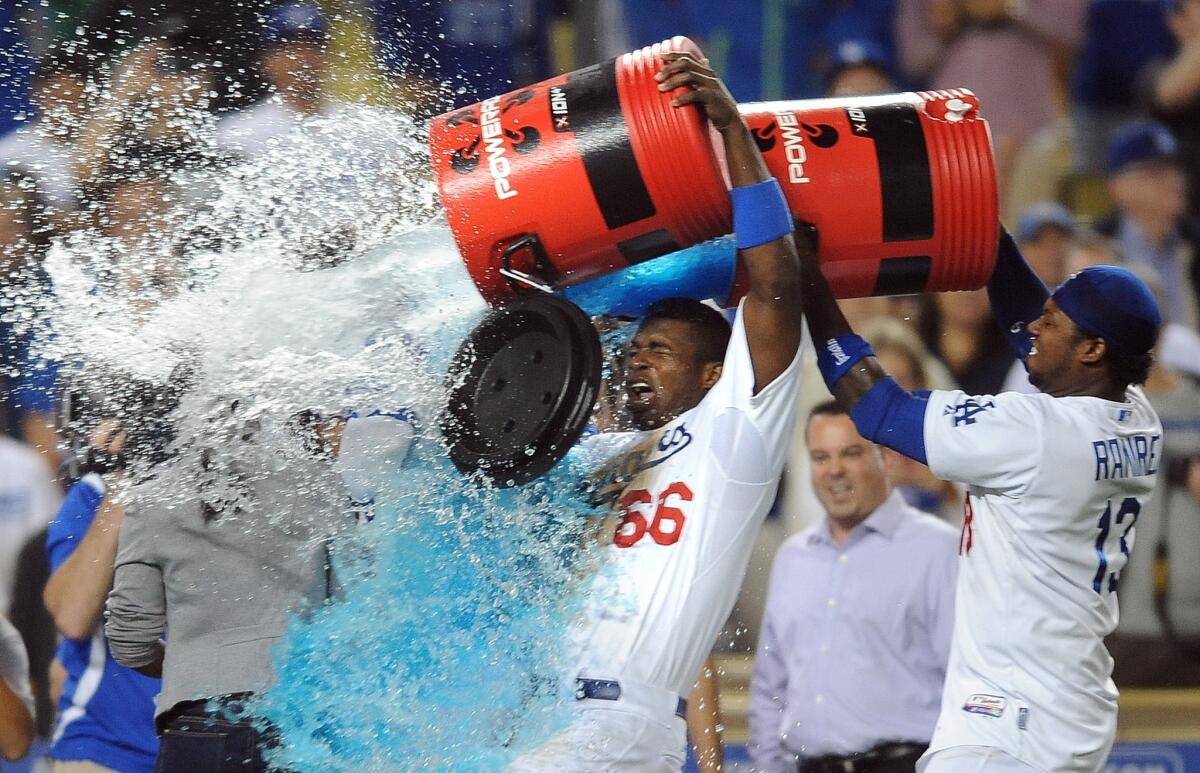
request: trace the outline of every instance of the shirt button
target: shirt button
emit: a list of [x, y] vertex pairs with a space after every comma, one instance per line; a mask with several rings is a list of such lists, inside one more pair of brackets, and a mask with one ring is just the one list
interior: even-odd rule
[[823, 654], [827, 654], [829, 650], [829, 646], [827, 645], [821, 645], [819, 649], [820, 653]]
[[842, 553], [841, 555], [840, 553], [838, 560], [841, 562], [847, 562], [848, 560], [848, 555], [844, 553]]
[[825, 700], [825, 696], [823, 694], [819, 694], [815, 696], [815, 702], [818, 704], [823, 704]]
[[827, 605], [830, 607], [835, 607], [837, 604], [837, 599], [833, 597], [830, 597], [827, 601]]

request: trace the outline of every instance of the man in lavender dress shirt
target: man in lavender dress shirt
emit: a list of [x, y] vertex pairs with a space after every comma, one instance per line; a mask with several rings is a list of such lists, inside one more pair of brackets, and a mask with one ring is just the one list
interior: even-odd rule
[[958, 533], [946, 523], [907, 506], [888, 481], [880, 447], [860, 436], [850, 418], [836, 402], [819, 404], [810, 415], [806, 435], [815, 490], [828, 515], [820, 524], [787, 540], [778, 551], [772, 573], [751, 686], [750, 747], [755, 770], [761, 773], [847, 771], [910, 772], [929, 742], [939, 711], [953, 625]]

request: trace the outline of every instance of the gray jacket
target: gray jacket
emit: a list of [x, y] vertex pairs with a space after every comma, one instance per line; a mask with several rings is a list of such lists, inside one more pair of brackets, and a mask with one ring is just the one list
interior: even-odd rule
[[140, 503], [135, 496], [122, 525], [113, 586], [107, 601], [106, 633], [112, 656], [121, 664], [133, 669], [154, 662], [161, 637], [166, 633], [161, 692], [156, 703], [157, 717], [181, 702], [264, 689], [273, 684], [272, 648], [285, 633], [290, 613], [318, 605], [333, 592], [327, 549], [334, 521], [341, 520], [337, 507], [315, 505], [312, 491], [272, 476], [270, 507], [256, 507], [253, 514], [237, 513], [205, 519], [199, 500], [171, 506]]

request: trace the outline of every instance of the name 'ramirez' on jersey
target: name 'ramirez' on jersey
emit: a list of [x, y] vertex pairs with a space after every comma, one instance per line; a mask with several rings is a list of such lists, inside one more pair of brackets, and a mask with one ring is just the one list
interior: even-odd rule
[[1094, 397], [1002, 394], [992, 397], [969, 397], [961, 392], [932, 392], [923, 427], [929, 464], [936, 476], [969, 484], [961, 539], [955, 632], [940, 715], [930, 751], [984, 742], [1044, 771], [1090, 771], [1102, 767], [1115, 733], [1117, 691], [1111, 679], [1112, 661], [1102, 641], [1117, 626], [1117, 583], [1134, 543], [1134, 527], [1143, 503], [1154, 488], [1163, 428], [1140, 388], [1130, 387], [1122, 404]]

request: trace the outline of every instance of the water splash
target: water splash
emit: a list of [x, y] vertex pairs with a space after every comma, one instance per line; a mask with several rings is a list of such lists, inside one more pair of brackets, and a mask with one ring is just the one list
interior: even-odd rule
[[185, 376], [165, 451], [174, 461], [133, 476], [145, 481], [128, 495], [167, 508], [201, 496], [249, 528], [299, 517], [293, 504], [328, 520], [349, 517], [344, 488], [328, 464], [313, 455], [296, 429], [297, 415], [409, 410], [420, 419], [411, 457], [375, 502], [374, 521], [338, 538], [333, 549], [342, 599], [297, 617], [275, 657], [280, 682], [250, 708], [283, 733], [275, 761], [302, 770], [492, 770], [555, 731], [567, 716], [557, 708], [559, 674], [568, 657], [565, 633], [578, 607], [586, 554], [579, 547], [592, 507], [580, 484], [591, 464], [575, 453], [543, 480], [520, 489], [497, 490], [466, 479], [449, 464], [436, 427], [449, 357], [485, 309], [464, 269], [435, 202], [421, 132], [403, 116], [362, 109], [309, 123], [255, 163], [184, 181], [212, 192], [201, 210], [171, 220], [171, 230], [157, 235], [170, 248], [141, 252], [117, 240], [87, 234], [55, 247], [46, 262], [59, 294], [52, 310], [57, 336], [49, 348], [60, 361], [102, 366], [161, 385]]

